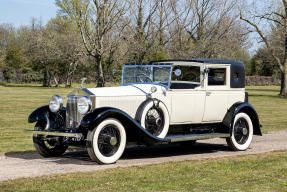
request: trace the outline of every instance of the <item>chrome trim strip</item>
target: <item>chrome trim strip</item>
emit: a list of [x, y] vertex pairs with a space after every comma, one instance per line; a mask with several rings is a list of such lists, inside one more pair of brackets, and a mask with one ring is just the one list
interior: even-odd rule
[[175, 142], [184, 141], [197, 140], [201, 140], [215, 138], [225, 138], [230, 137], [230, 134], [228, 133], [211, 133], [209, 134], [197, 134], [181, 135], [172, 136], [165, 138], [170, 142]]
[[73, 133], [57, 132], [44, 131], [30, 130], [26, 130], [24, 131], [32, 132], [34, 134], [44, 135], [57, 136], [72, 137], [76, 138], [81, 139], [83, 138], [83, 134], [81, 133]]

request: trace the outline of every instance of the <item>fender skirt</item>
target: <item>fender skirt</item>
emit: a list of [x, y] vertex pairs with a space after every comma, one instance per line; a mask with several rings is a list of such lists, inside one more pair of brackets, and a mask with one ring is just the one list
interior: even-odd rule
[[130, 142], [137, 142], [139, 141], [145, 144], [150, 145], [162, 143], [166, 143], [169, 141], [166, 139], [158, 138], [149, 132], [144, 128], [133, 118], [126, 113], [121, 110], [115, 108], [109, 107], [101, 107], [103, 108], [99, 108], [95, 109], [91, 112], [84, 116], [81, 123], [81, 126], [86, 128], [90, 130], [94, 129], [97, 125], [105, 119], [108, 118], [114, 118], [118, 120], [122, 123], [125, 128], [127, 136], [127, 141]]
[[258, 135], [262, 136], [262, 134], [261, 129], [262, 125], [260, 125], [258, 115], [254, 107], [250, 104], [246, 102], [242, 103], [236, 103], [229, 109], [225, 116], [223, 120], [223, 124], [228, 127], [229, 127], [230, 131], [230, 135], [232, 131], [232, 125], [233, 125], [236, 114], [243, 112], [247, 114], [248, 114], [252, 121], [254, 130], [254, 135]]

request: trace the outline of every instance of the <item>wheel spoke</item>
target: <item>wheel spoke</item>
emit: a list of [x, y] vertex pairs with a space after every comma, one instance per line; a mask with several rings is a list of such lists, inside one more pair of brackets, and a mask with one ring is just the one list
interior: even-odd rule
[[[117, 149], [118, 150], [120, 143], [120, 135], [119, 131], [117, 127], [113, 125], [106, 125], [100, 132], [98, 138], [98, 143], [99, 151], [105, 156], [109, 157], [116, 153]], [[115, 137], [117, 141], [118, 142], [114, 145], [111, 144], [111, 138], [112, 138]]]
[[150, 108], [148, 112], [146, 113], [145, 122], [145, 128], [154, 135], [158, 136], [162, 131], [163, 129], [163, 122], [164, 118], [163, 113], [160, 108], [153, 106], [155, 107]]
[[[247, 121], [243, 118], [239, 118], [236, 122], [234, 126], [234, 137], [237, 143], [240, 144], [246, 144], [244, 143], [248, 140], [249, 134], [249, 130]], [[244, 129], [247, 129], [247, 133], [246, 135], [243, 133]]]

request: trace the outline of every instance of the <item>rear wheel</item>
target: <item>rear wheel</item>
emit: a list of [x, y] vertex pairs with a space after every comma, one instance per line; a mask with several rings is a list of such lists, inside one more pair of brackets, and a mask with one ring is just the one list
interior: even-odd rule
[[[63, 141], [63, 137], [57, 137], [53, 136], [49, 137], [43, 136], [44, 135], [33, 134], [33, 142], [36, 150], [41, 156], [46, 157], [54, 157], [62, 155], [67, 150], [68, 146], [69, 145], [64, 144]], [[37, 122], [34, 129], [37, 130], [43, 130], [44, 128], [43, 123], [39, 122]]]
[[126, 134], [125, 130], [123, 126], [118, 120], [111, 118], [110, 118], [103, 121], [95, 128], [91, 131], [88, 132], [87, 141], [87, 150], [91, 159], [96, 162], [100, 164], [107, 164], [114, 163], [120, 158], [124, 151], [126, 144]]
[[227, 141], [228, 146], [233, 150], [238, 151], [242, 151], [247, 150], [251, 143], [253, 136], [253, 126], [252, 121], [249, 116], [245, 113], [241, 112], [243, 113], [238, 113], [235, 117], [232, 129], [232, 132], [231, 137], [226, 139]]

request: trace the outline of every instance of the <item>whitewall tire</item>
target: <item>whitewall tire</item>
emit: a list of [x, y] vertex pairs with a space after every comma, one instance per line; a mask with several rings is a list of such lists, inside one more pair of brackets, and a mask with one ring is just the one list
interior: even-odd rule
[[227, 138], [227, 143], [229, 147], [233, 150], [238, 151], [243, 151], [248, 149], [252, 141], [253, 137], [253, 126], [252, 121], [248, 115], [248, 114], [241, 112], [236, 115], [234, 121], [232, 128], [232, 133], [230, 138]]
[[143, 127], [151, 133], [156, 136], [160, 138], [165, 138], [168, 132], [169, 128], [169, 122], [170, 120], [168, 111], [163, 103], [159, 101], [149, 101], [145, 106], [141, 114], [140, 122], [142, 127]]
[[126, 144], [126, 134], [125, 129], [121, 123], [117, 120], [112, 118], [108, 118], [103, 121], [95, 128], [91, 131], [88, 132], [87, 141], [87, 148], [90, 158], [100, 164], [109, 164], [114, 163], [120, 158], [124, 151]]

